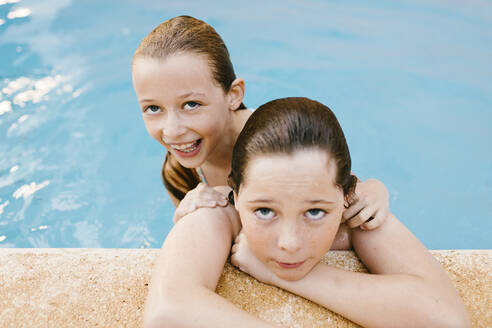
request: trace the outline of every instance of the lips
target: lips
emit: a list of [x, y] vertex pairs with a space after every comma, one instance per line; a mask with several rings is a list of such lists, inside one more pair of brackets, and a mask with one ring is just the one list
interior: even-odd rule
[[294, 269], [299, 267], [305, 263], [305, 261], [297, 262], [281, 262], [277, 261], [277, 264], [281, 267], [285, 269]]
[[201, 147], [201, 143], [202, 139], [198, 139], [196, 140], [191, 142], [183, 143], [167, 143], [170, 148], [172, 149], [175, 154], [181, 157], [192, 157], [196, 155], [200, 151]]
[[201, 142], [201, 139], [199, 139], [189, 143], [171, 144], [169, 144], [170, 147], [181, 152], [189, 153], [196, 149]]

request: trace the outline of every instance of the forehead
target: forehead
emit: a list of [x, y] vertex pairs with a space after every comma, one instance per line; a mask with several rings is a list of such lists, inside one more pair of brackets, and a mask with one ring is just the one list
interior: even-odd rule
[[340, 188], [335, 185], [336, 177], [336, 168], [335, 161], [324, 151], [316, 149], [297, 150], [292, 154], [274, 154], [262, 155], [252, 158], [249, 162], [246, 168], [242, 185], [240, 187], [240, 191], [247, 191], [251, 193], [265, 192], [279, 195], [285, 193], [290, 194], [294, 192], [298, 195], [305, 193], [317, 193], [321, 194], [334, 193], [338, 193]]
[[199, 84], [209, 85], [213, 79], [211, 70], [207, 56], [193, 53], [177, 53], [164, 58], [141, 57], [136, 59], [133, 65], [132, 72], [134, 83], [137, 82], [140, 84], [147, 82], [154, 84], [168, 84], [172, 85], [181, 84], [192, 86]]

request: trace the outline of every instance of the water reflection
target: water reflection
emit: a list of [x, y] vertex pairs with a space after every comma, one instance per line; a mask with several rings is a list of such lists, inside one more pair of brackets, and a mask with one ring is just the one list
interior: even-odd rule
[[[11, 111], [12, 109], [11, 102], [7, 100], [5, 100], [0, 102], [0, 115], [2, 115], [6, 113]], [[0, 95], [1, 97], [1, 93]]]
[[0, 0], [0, 7], [1, 5], [10, 4], [14, 4], [20, 2], [20, 0]]
[[14, 192], [12, 196], [16, 199], [22, 197], [25, 199], [32, 196], [34, 193], [49, 185], [51, 181], [47, 180], [46, 180], [38, 184], [36, 182], [32, 182], [29, 184], [24, 185], [19, 188]]
[[15, 8], [10, 11], [7, 16], [8, 19], [12, 19], [21, 18], [27, 17], [31, 15], [31, 11], [29, 8], [19, 7], [20, 8]]
[[7, 86], [2, 89], [2, 91], [7, 97], [11, 97], [16, 92], [21, 91], [13, 97], [12, 103], [22, 108], [24, 108], [28, 102], [37, 103], [41, 102], [42, 100], [46, 101], [50, 100], [48, 94], [63, 82], [66, 83], [61, 88], [56, 91], [59, 96], [62, 92], [71, 93], [73, 98], [80, 94], [74, 96], [72, 92], [74, 87], [67, 83], [68, 78], [58, 75], [44, 77], [37, 80], [30, 79], [26, 77], [21, 77], [13, 81], [6, 80]]
[[4, 210], [5, 207], [9, 204], [9, 200], [7, 200], [2, 204], [0, 204], [0, 214], [2, 214]]

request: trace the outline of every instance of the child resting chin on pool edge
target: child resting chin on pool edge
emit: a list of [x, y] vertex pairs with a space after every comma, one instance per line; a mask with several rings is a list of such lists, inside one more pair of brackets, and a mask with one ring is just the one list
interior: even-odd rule
[[236, 212], [230, 207], [213, 209], [202, 208], [186, 216], [175, 225], [166, 239], [155, 267], [146, 308], [146, 327], [156, 327], [162, 324], [185, 327], [195, 325], [215, 327], [270, 326], [236, 308], [213, 292], [221, 272], [217, 265], [226, 261], [232, 239], [242, 224], [242, 231], [232, 249], [232, 262], [262, 281], [281, 287], [321, 305], [363, 326], [372, 327], [416, 326], [421, 327], [470, 327], [470, 319], [460, 298], [443, 269], [419, 241], [392, 215], [377, 229], [365, 231], [358, 228], [354, 229], [352, 239], [355, 252], [371, 273], [349, 272], [320, 263], [321, 259], [330, 248], [341, 221], [345, 200], [353, 191], [355, 179], [350, 172], [350, 157], [343, 133], [334, 115], [326, 106], [306, 98], [287, 98], [273, 101], [261, 106], [248, 120], [234, 147], [230, 183], [233, 190]]

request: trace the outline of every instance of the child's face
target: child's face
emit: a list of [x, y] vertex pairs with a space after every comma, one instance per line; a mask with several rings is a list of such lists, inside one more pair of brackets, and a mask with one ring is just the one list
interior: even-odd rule
[[171, 152], [183, 166], [190, 168], [200, 166], [216, 148], [227, 142], [230, 121], [230, 98], [217, 83], [213, 78], [206, 57], [191, 53], [182, 53], [174, 55], [162, 60], [149, 58], [138, 58], [133, 65], [133, 84], [143, 115], [144, 122], [149, 134]]
[[336, 172], [334, 161], [329, 159], [325, 152], [313, 149], [297, 151], [292, 155], [268, 155], [253, 158], [248, 165], [244, 180], [240, 187], [236, 200], [236, 207], [239, 212], [249, 247], [262, 262], [279, 277], [285, 280], [298, 280], [305, 276], [321, 259], [330, 248], [339, 226], [344, 207], [343, 191], [334, 184]]

